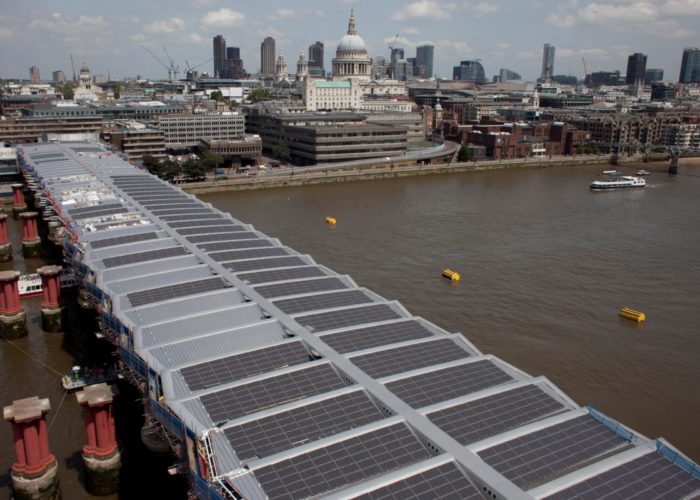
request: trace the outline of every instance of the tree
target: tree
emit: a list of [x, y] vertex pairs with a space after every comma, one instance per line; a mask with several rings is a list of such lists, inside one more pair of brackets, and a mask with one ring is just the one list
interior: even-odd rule
[[73, 84], [69, 82], [65, 82], [62, 88], [62, 93], [65, 100], [71, 100], [74, 98], [73, 85]]
[[213, 91], [212, 91], [210, 95], [210, 99], [212, 99], [216, 101], [221, 101], [225, 100], [225, 99], [221, 91], [217, 90]]
[[118, 84], [114, 84], [113, 89], [114, 98], [117, 99], [119, 99], [121, 94], [121, 86]]
[[202, 179], [206, 174], [206, 168], [202, 163], [192, 159], [188, 159], [182, 166], [182, 173], [186, 178], [194, 180]]
[[208, 150], [204, 150], [202, 153], [202, 162], [203, 168], [216, 168], [223, 164], [224, 160], [222, 156], [215, 152]]
[[460, 149], [460, 150], [458, 154], [458, 159], [460, 162], [464, 162], [472, 160], [473, 156], [473, 149], [467, 144], [463, 144]]
[[258, 88], [251, 91], [247, 99], [252, 103], [256, 103], [263, 100], [267, 99], [269, 96], [269, 89], [265, 88]]
[[272, 151], [273, 156], [282, 161], [288, 161], [290, 158], [290, 153], [288, 144], [285, 142], [279, 142], [273, 146]]

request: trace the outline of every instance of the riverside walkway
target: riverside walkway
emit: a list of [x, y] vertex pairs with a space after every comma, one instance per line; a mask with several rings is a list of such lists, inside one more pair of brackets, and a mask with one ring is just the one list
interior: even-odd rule
[[179, 189], [137, 169], [95, 144], [22, 145], [19, 152], [24, 175], [34, 178], [67, 231], [62, 244], [100, 318], [104, 335], [119, 348], [123, 370], [145, 393], [154, 428], [172, 443], [199, 498], [465, 498], [694, 498], [700, 495], [700, 469], [664, 440], [651, 440], [589, 407], [581, 407], [544, 377], [532, 377], [502, 360], [481, 352], [461, 334], [448, 332], [341, 275]]

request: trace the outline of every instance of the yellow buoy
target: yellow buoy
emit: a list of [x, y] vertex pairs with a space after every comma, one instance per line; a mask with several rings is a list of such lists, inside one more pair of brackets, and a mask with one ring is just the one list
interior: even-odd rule
[[337, 221], [336, 222], [336, 218], [329, 216], [327, 216], [325, 220], [330, 225], [335, 225]]
[[460, 274], [447, 268], [442, 270], [442, 275], [443, 277], [452, 281], [453, 282], [459, 282], [460, 280]]
[[645, 314], [641, 312], [625, 307], [621, 309], [619, 314], [623, 317], [629, 319], [639, 322], [645, 321]]

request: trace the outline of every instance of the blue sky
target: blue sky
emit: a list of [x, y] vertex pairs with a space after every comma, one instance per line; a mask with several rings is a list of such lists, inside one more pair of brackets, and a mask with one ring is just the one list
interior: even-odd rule
[[[78, 67], [84, 61], [93, 72], [117, 77], [141, 75], [152, 78], [166, 77], [166, 72], [140, 45], [147, 45], [164, 61], [163, 45], [180, 66], [199, 64], [212, 57], [212, 36], [222, 33], [229, 46], [239, 46], [247, 71], [256, 71], [260, 64], [260, 43], [266, 35], [277, 40], [277, 52], [285, 54], [290, 72], [295, 70], [298, 55], [317, 39], [325, 43], [327, 69], [338, 39], [345, 33], [350, 9], [354, 7], [358, 33], [364, 38], [370, 55], [388, 55], [387, 44], [399, 33], [397, 46], [406, 48], [406, 57], [414, 57], [416, 44], [431, 43], [435, 45], [435, 71], [448, 79], [460, 59], [480, 58], [488, 76], [497, 74], [501, 67], [511, 68], [531, 80], [540, 75], [542, 46], [546, 41], [556, 46], [555, 74], [583, 75], [582, 56], [589, 70], [626, 70], [627, 55], [637, 51], [648, 55], [647, 68], [664, 68], [666, 79], [677, 81], [683, 46], [700, 46], [700, 0], [604, 0], [593, 2], [586, 0], [495, 0], [491, 1], [429, 0], [400, 1], [396, 0], [153, 0], [90, 1], [0, 0], [0, 77], [28, 77], [28, 66], [39, 65], [43, 78], [49, 78], [52, 70], [62, 69], [69, 78], [71, 51]], [[213, 71], [211, 61], [200, 68]]]

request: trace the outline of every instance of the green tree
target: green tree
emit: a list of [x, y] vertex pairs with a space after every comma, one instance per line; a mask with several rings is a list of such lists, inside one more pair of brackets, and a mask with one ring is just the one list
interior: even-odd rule
[[203, 168], [217, 168], [222, 165], [224, 161], [223, 157], [219, 154], [215, 152], [208, 150], [204, 150], [201, 155]]
[[69, 82], [67, 82], [63, 84], [62, 91], [63, 96], [65, 100], [72, 100], [74, 97], [73, 84]]
[[206, 173], [206, 168], [202, 163], [192, 159], [188, 159], [188, 160], [184, 162], [181, 169], [184, 176], [189, 179], [196, 180], [205, 177]]
[[460, 149], [460, 150], [458, 154], [458, 159], [460, 162], [464, 162], [472, 160], [473, 156], [473, 149], [467, 144], [463, 144]]
[[575, 153], [578, 154], [582, 154], [583, 149], [581, 145], [582, 144], [576, 144], [575, 147]]
[[273, 146], [272, 151], [273, 156], [282, 161], [288, 161], [290, 158], [290, 153], [288, 144], [285, 142], [279, 142]]
[[256, 103], [266, 99], [269, 97], [269, 89], [265, 88], [258, 88], [251, 91], [247, 99], [252, 103]]
[[112, 88], [114, 96], [115, 99], [119, 99], [121, 94], [121, 86], [118, 84], [114, 84], [113, 88]]
[[224, 101], [225, 99], [221, 91], [217, 90], [213, 91], [212, 91], [210, 95], [210, 99], [212, 99], [216, 101]]

